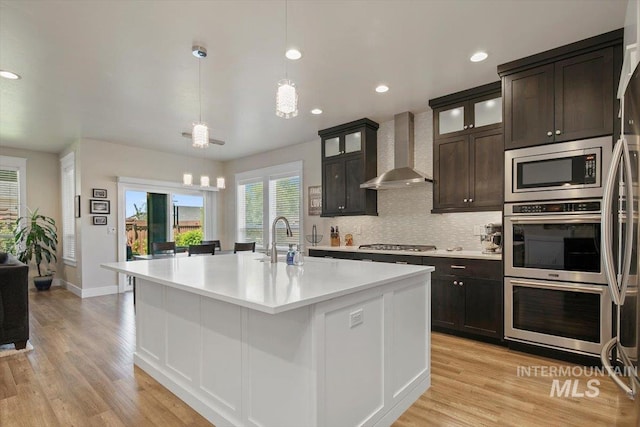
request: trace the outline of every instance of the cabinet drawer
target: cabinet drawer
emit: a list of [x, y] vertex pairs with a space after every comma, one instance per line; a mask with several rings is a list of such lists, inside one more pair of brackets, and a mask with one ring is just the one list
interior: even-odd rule
[[441, 276], [448, 275], [460, 277], [468, 277], [488, 279], [501, 280], [503, 276], [502, 267], [502, 262], [499, 260], [483, 260], [459, 258], [424, 257], [423, 265], [431, 265], [435, 267], [434, 276]]

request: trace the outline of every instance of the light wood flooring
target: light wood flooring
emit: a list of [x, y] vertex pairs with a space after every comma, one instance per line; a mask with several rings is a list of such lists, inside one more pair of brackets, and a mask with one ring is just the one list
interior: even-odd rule
[[[0, 358], [0, 426], [199, 426], [210, 425], [207, 421], [142, 371], [133, 367], [135, 333], [131, 294], [96, 297], [82, 300], [65, 290], [54, 287], [50, 292], [30, 292], [31, 341], [35, 349], [29, 353]], [[517, 377], [517, 366], [571, 366], [564, 363], [511, 351], [505, 348], [441, 334], [432, 333], [432, 387], [395, 423], [393, 427], [456, 426], [635, 426], [634, 412], [636, 408], [607, 377], [584, 377], [580, 379], [580, 392], [585, 390], [587, 380], [595, 378], [600, 381], [598, 398], [549, 397], [553, 377]]]

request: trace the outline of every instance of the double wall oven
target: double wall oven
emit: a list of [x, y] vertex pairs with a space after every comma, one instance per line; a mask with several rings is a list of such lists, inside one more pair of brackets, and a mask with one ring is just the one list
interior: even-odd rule
[[599, 354], [603, 344], [612, 338], [612, 301], [609, 293], [602, 255], [604, 242], [601, 235], [603, 187], [611, 160], [611, 136], [593, 139], [507, 151], [505, 157], [506, 176], [504, 226], [505, 300], [505, 339], [594, 355]]

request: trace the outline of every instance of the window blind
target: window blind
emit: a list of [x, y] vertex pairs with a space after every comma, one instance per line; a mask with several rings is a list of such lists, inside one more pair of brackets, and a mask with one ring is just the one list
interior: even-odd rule
[[63, 259], [67, 261], [76, 262], [75, 213], [75, 171], [74, 156], [72, 152], [70, 154], [61, 159], [61, 176], [62, 198], [62, 237]]
[[[286, 217], [289, 222], [293, 235], [291, 238], [286, 235], [286, 225], [281, 221], [277, 222], [276, 229], [277, 241], [279, 245], [288, 246], [287, 244], [298, 244], [301, 242], [300, 237], [300, 219], [301, 211], [300, 206], [301, 182], [299, 174], [286, 177], [270, 178], [269, 183], [269, 224], [280, 215]], [[272, 230], [269, 226], [269, 234]], [[271, 240], [274, 237], [270, 236]]]
[[237, 192], [237, 212], [238, 242], [255, 242], [258, 247], [264, 247], [263, 220], [263, 181], [254, 182], [242, 183], [238, 185]]
[[13, 242], [13, 232], [16, 220], [20, 217], [20, 188], [19, 171], [3, 167], [0, 171], [0, 251], [15, 253]]

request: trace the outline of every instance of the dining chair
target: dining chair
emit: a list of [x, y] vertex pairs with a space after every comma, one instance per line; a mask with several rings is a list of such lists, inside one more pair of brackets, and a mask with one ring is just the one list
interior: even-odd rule
[[243, 243], [235, 242], [234, 247], [234, 254], [239, 251], [250, 251], [255, 252], [255, 248], [256, 242]]
[[210, 255], [214, 255], [215, 253], [215, 245], [213, 244], [199, 244], [197, 245], [189, 245], [188, 254], [188, 256], [195, 255], [195, 254]]
[[176, 253], [176, 246], [175, 242], [152, 242], [152, 255], [167, 255]]
[[203, 244], [214, 244], [216, 249], [219, 250], [221, 250], [221, 244], [220, 240], [204, 240], [200, 243]]

